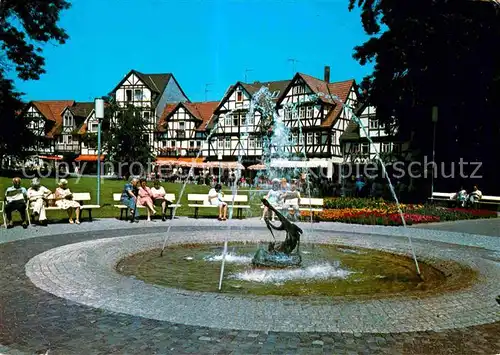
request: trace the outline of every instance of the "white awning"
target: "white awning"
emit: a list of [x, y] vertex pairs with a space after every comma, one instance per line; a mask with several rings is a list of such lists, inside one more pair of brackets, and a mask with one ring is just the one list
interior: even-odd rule
[[303, 161], [281, 160], [272, 160], [270, 164], [272, 168], [319, 168], [317, 167], [327, 168], [331, 166], [332, 162], [327, 160], [313, 159], [314, 160]]

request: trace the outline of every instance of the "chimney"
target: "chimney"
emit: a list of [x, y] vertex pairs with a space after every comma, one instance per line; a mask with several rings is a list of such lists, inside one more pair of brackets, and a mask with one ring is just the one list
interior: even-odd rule
[[325, 66], [324, 69], [324, 81], [327, 83], [331, 82], [330, 81], [330, 66]]

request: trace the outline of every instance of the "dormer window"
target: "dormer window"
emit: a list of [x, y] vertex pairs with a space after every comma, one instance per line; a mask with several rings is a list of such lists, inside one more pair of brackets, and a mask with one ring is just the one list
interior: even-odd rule
[[64, 117], [64, 121], [63, 125], [66, 127], [72, 127], [73, 125], [73, 120], [71, 115], [70, 114], [66, 114]]
[[278, 97], [280, 93], [280, 92], [281, 91], [277, 90], [273, 92], [271, 97], [274, 99], [278, 98]]
[[236, 102], [243, 102], [243, 93], [241, 91], [237, 91], [236, 94]]

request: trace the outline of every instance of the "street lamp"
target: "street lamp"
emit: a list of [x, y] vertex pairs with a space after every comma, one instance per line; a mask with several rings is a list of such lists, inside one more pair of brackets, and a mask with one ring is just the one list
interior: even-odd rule
[[436, 133], [436, 129], [438, 118], [438, 107], [433, 105], [432, 109], [432, 113], [433, 131], [433, 152], [432, 150], [433, 158], [432, 160], [433, 162], [432, 174], [431, 179], [431, 199], [433, 199], [434, 187], [434, 183], [435, 163], [435, 145]]
[[104, 99], [95, 99], [95, 116], [98, 122], [98, 141], [97, 164], [97, 204], [100, 205], [100, 194], [101, 164], [100, 165], [101, 159], [101, 123], [104, 116]]

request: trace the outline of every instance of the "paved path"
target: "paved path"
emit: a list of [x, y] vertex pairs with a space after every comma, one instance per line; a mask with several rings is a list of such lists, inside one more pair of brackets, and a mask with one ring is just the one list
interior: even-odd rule
[[[106, 311], [89, 307], [56, 297], [35, 287], [25, 275], [25, 264], [33, 257], [51, 249], [71, 243], [135, 234], [163, 233], [169, 222], [149, 224], [141, 223], [133, 225], [109, 220], [75, 226], [63, 225], [24, 230], [18, 228], [0, 233], [0, 267], [2, 274], [0, 281], [0, 343], [26, 353], [50, 349], [49, 354], [245, 354], [261, 353], [286, 354], [292, 353], [307, 354], [332, 353], [341, 354], [500, 354], [500, 323], [436, 332], [432, 331], [407, 333], [341, 333], [323, 332], [297, 333], [214, 329], [176, 324]], [[500, 251], [499, 238], [475, 236], [424, 230], [419, 240], [436, 240], [454, 245], [472, 244], [494, 251]], [[406, 235], [407, 231], [396, 228], [379, 228], [322, 223], [320, 227], [330, 231], [398, 235]], [[221, 227], [221, 222], [203, 221], [205, 228]], [[233, 227], [244, 228], [246, 223], [258, 223], [233, 221]], [[13, 353], [17, 352], [0, 346], [0, 352]], [[173, 222], [177, 225], [194, 222], [181, 220]], [[108, 231], [98, 231], [104, 228], [112, 229]]]
[[430, 229], [435, 230], [456, 232], [470, 234], [500, 237], [500, 218], [493, 218], [491, 219], [468, 220], [434, 223], [411, 226], [414, 228], [423, 229]]

